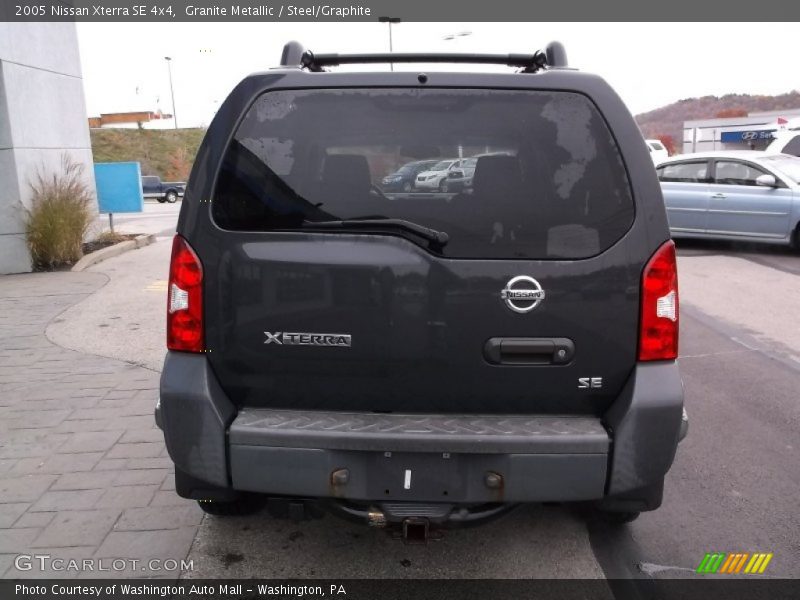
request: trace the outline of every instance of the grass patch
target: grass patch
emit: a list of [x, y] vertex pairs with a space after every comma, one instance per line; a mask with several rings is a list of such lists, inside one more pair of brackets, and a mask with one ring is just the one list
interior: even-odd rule
[[82, 246], [83, 254], [87, 254], [118, 243], [135, 239], [139, 234], [122, 234], [115, 232], [105, 231], [92, 240], [83, 244]]

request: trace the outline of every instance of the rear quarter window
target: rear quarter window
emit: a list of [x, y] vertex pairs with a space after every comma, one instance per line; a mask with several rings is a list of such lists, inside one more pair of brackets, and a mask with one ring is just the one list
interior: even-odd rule
[[[403, 219], [448, 233], [451, 241], [437, 252], [453, 258], [578, 258], [596, 255], [618, 241], [634, 222], [634, 204], [626, 171], [611, 132], [593, 103], [581, 93], [471, 89], [392, 89], [346, 89], [280, 90], [263, 93], [248, 110], [223, 157], [212, 201], [213, 220], [223, 229], [246, 231], [301, 231], [308, 222], [370, 218]], [[442, 176], [414, 180], [412, 190], [382, 189], [382, 179], [413, 161], [452, 162], [475, 170], [467, 187], [449, 191]], [[375, 231], [410, 238], [404, 231]]]

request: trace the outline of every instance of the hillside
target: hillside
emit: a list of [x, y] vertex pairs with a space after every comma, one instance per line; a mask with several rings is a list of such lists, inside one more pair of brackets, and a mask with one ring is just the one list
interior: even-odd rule
[[636, 120], [646, 138], [656, 138], [662, 135], [668, 135], [672, 137], [679, 152], [683, 135], [683, 122], [689, 120], [742, 115], [753, 112], [794, 109], [800, 108], [800, 91], [795, 91], [775, 96], [768, 96], [741, 94], [730, 94], [720, 97], [712, 96], [684, 99], [668, 105], [636, 116]]
[[90, 129], [94, 162], [108, 162], [139, 161], [143, 175], [159, 175], [163, 180], [186, 181], [199, 146], [205, 133], [204, 129], [153, 130], [138, 129]]
[[[143, 175], [158, 175], [166, 180], [186, 180], [205, 130], [195, 129], [161, 130], [131, 129], [91, 129], [91, 139], [95, 162], [140, 161]], [[674, 141], [676, 149], [680, 152], [682, 138], [683, 122], [689, 120], [741, 115], [753, 112], [800, 108], [800, 91], [795, 91], [775, 96], [729, 94], [721, 97], [711, 96], [685, 99], [636, 116], [636, 120], [646, 138], [656, 138], [669, 134]]]

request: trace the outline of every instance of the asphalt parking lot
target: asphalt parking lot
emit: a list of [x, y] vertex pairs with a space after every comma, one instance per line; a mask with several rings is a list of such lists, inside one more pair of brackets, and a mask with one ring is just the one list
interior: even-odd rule
[[[82, 540], [82, 532], [61, 522], [62, 537], [47, 532], [63, 508], [41, 501], [59, 481], [58, 473], [38, 476], [42, 482], [0, 520], [15, 542], [0, 543], [0, 574], [15, 577], [11, 552], [36, 547], [64, 553], [80, 547], [94, 555], [147, 554], [149, 546], [165, 556], [193, 561], [182, 577], [454, 577], [655, 578], [691, 576], [706, 552], [773, 552], [767, 576], [800, 578], [797, 501], [800, 484], [800, 406], [797, 391], [800, 380], [800, 321], [797, 317], [797, 300], [800, 296], [800, 255], [784, 249], [703, 242], [679, 244], [681, 302], [681, 366], [691, 427], [667, 478], [663, 506], [626, 527], [612, 529], [593, 520], [584, 506], [528, 506], [478, 528], [449, 531], [442, 540], [419, 546], [405, 545], [382, 532], [332, 517], [302, 523], [274, 520], [265, 513], [229, 519], [205, 516], [170, 492], [170, 470], [156, 429], [147, 420], [163, 355], [164, 298], [170, 241], [179, 205], [154, 205], [141, 219], [117, 220], [122, 231], [147, 219], [148, 228], [162, 233], [157, 243], [96, 265], [86, 272], [85, 289], [61, 300], [58, 309], [42, 312], [48, 324], [42, 338], [53, 355], [77, 357], [103, 376], [110, 390], [95, 394], [104, 407], [96, 416], [113, 422], [116, 410], [127, 410], [134, 419], [121, 435], [94, 436], [84, 476], [86, 488], [74, 509], [76, 516], [94, 511], [109, 522], [102, 533], [95, 523], [92, 540]], [[114, 463], [122, 472], [136, 471], [143, 482], [133, 505], [111, 489], [120, 485], [99, 474], [116, 457], [128, 461]], [[23, 477], [19, 469], [35, 470], [35, 464], [5, 443], [0, 463], [0, 485], [9, 489]], [[63, 423], [77, 418], [68, 413], [59, 424], [62, 444], [73, 443]], [[0, 384], [11, 390], [12, 370], [0, 367]], [[118, 372], [128, 373], [124, 389], [111, 389]], [[46, 443], [17, 433], [18, 444]], [[0, 411], [20, 411], [19, 404], [6, 404]], [[98, 410], [87, 401], [73, 410]], [[168, 506], [172, 520], [157, 517]], [[135, 397], [135, 404], [107, 401]], [[58, 455], [65, 449], [48, 446], [48, 452]], [[14, 297], [5, 296], [3, 305], [15, 305]], [[148, 477], [140, 472], [147, 468], [157, 471]]]

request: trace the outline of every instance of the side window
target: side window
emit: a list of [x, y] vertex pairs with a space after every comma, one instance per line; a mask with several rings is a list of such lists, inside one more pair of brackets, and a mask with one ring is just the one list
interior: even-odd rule
[[693, 161], [689, 162], [676, 163], [665, 165], [659, 168], [657, 172], [660, 181], [665, 182], [700, 183], [707, 182], [707, 161]]
[[750, 165], [739, 162], [718, 160], [716, 163], [714, 183], [729, 185], [756, 186], [756, 179], [761, 175], [767, 174], [762, 170]]

